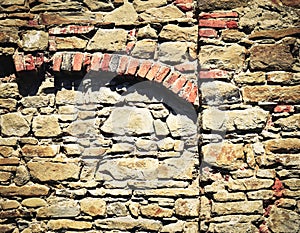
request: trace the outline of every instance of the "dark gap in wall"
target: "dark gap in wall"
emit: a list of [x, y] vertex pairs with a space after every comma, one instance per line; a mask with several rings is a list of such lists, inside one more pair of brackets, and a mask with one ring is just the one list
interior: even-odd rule
[[15, 68], [12, 56], [7, 55], [3, 55], [1, 56], [0, 57], [0, 78], [8, 76], [14, 73], [15, 73]]

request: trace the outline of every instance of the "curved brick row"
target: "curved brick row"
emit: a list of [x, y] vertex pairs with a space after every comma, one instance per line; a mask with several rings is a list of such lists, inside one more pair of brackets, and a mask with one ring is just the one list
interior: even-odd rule
[[[30, 54], [25, 55], [22, 53], [15, 54], [14, 61], [17, 72], [24, 71], [32, 71], [40, 68], [44, 62], [52, 62], [52, 70], [56, 72], [65, 71], [83, 71], [81, 70], [90, 71], [114, 72], [120, 75], [129, 75], [160, 83], [167, 88], [177, 94], [182, 98], [195, 105], [199, 105], [198, 94], [198, 89], [197, 85], [188, 80], [188, 78], [177, 72], [169, 66], [153, 61], [134, 58], [126, 55], [102, 53], [98, 52], [92, 54], [88, 53], [75, 52], [59, 52], [54, 54], [50, 60], [44, 58], [43, 54], [34, 55]], [[180, 68], [176, 67], [178, 71]]]

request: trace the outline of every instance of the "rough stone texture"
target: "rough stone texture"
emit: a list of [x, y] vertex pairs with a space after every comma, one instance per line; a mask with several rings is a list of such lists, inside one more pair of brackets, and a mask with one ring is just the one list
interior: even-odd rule
[[280, 44], [276, 45], [259, 45], [253, 46], [250, 50], [250, 68], [254, 70], [287, 70], [291, 69], [292, 65], [294, 61], [292, 54], [289, 51], [289, 46], [287, 45]]
[[59, 202], [49, 206], [41, 207], [38, 209], [37, 210], [37, 217], [41, 218], [54, 217], [60, 218], [69, 217], [75, 217], [79, 215], [80, 211], [78, 206], [76, 202], [74, 201], [62, 201], [60, 202]]
[[50, 220], [47, 225], [49, 229], [56, 230], [65, 229], [80, 230], [91, 229], [92, 227], [92, 223], [83, 221], [78, 221], [63, 219], [65, 220]]
[[147, 134], [152, 133], [154, 129], [153, 126], [153, 120], [150, 111], [146, 109], [142, 109], [130, 107], [123, 107], [117, 109], [113, 111], [107, 120], [101, 128], [105, 132], [113, 133], [119, 135], [125, 135], [123, 134], [134, 135]]
[[187, 60], [188, 58], [187, 47], [187, 43], [185, 42], [164, 42], [166, 43], [162, 43], [159, 47], [158, 58], [159, 56], [160, 61], [167, 63], [181, 63]]
[[0, 192], [2, 196], [40, 196], [47, 195], [49, 191], [49, 189], [47, 186], [35, 184], [36, 185], [27, 185], [19, 187], [13, 185], [11, 186], [0, 186]]
[[231, 131], [236, 130], [242, 130], [261, 129], [265, 126], [268, 116], [268, 112], [265, 111], [259, 108], [252, 108], [244, 110], [221, 111], [216, 108], [210, 108], [203, 111], [203, 123], [202, 127], [206, 130], [226, 130]]
[[117, 25], [128, 25], [133, 24], [137, 21], [138, 17], [138, 15], [135, 10], [132, 4], [127, 2], [126, 1], [123, 5], [110, 13], [106, 15], [105, 14], [104, 20], [107, 22], [112, 22], [116, 24]]
[[273, 206], [270, 212], [270, 216], [268, 220], [267, 221], [267, 226], [274, 232], [292, 232], [296, 229], [297, 229], [300, 223], [300, 220], [299, 215], [294, 212], [293, 211], [280, 208], [278, 208], [275, 206]]
[[80, 201], [80, 205], [81, 211], [82, 211], [87, 214], [91, 216], [101, 216], [105, 215], [106, 209], [106, 203], [102, 199], [90, 198], [85, 198]]
[[48, 33], [41, 31], [31, 30], [33, 31], [27, 31], [22, 37], [22, 48], [26, 51], [27, 51], [46, 50], [48, 46]]
[[1, 118], [1, 133], [7, 136], [23, 136], [27, 134], [29, 132], [30, 128], [30, 120], [24, 116], [19, 113], [7, 113], [9, 114], [2, 115]]
[[158, 10], [154, 8], [147, 9], [144, 13], [140, 14], [140, 18], [144, 21], [149, 22], [147, 21], [154, 22], [166, 22], [176, 19], [184, 18], [184, 13], [178, 9], [178, 8], [173, 5], [167, 5], [169, 6], [162, 7]]
[[211, 1], [198, 1], [198, 5], [200, 10], [204, 11], [205, 9], [206, 11], [213, 10], [222, 10], [233, 9], [239, 7], [245, 6], [247, 5], [247, 1], [243, 0], [232, 0], [234, 1], [225, 0], [217, 1], [219, 0], [215, 0]]
[[248, 213], [255, 214], [262, 214], [263, 212], [263, 208], [262, 201], [246, 201], [242, 202], [233, 202], [224, 204], [222, 203], [213, 203], [212, 208], [212, 212], [215, 213], [219, 215], [224, 215], [236, 213], [244, 214]]
[[167, 4], [167, 1], [165, 0], [158, 0], [146, 1], [138, 0], [134, 0], [133, 3], [133, 5], [137, 12], [140, 12], [145, 11], [151, 8], [154, 8], [162, 6]]
[[61, 135], [61, 129], [59, 125], [58, 120], [56, 116], [38, 116], [34, 118], [32, 124], [32, 128], [35, 135], [35, 136], [40, 137], [54, 137], [59, 135], [60, 133]]
[[39, 145], [41, 146], [31, 145], [24, 145], [26, 146], [22, 147], [22, 155], [28, 157], [54, 157], [57, 153], [58, 155], [59, 150], [59, 146], [55, 145], [51, 146], [45, 146]]
[[125, 49], [125, 46], [127, 38], [127, 33], [125, 30], [121, 29], [111, 30], [103, 29], [99, 29], [91, 40], [87, 46], [87, 50], [99, 50], [110, 51], [114, 52], [115, 51], [121, 51]]
[[201, 68], [206, 69], [216, 68], [230, 70], [241, 70], [244, 68], [245, 64], [245, 59], [246, 49], [243, 47], [238, 45], [234, 45], [226, 47], [210, 46], [212, 45], [204, 45], [206, 46], [202, 46], [199, 55], [199, 60]]
[[141, 214], [145, 216], [150, 218], [165, 217], [171, 217], [173, 213], [173, 211], [171, 209], [163, 208], [156, 204], [152, 204], [145, 206], [141, 206], [140, 208]]
[[184, 216], [193, 216], [197, 217], [199, 215], [200, 207], [200, 201], [197, 199], [177, 199], [175, 203], [175, 212], [177, 215]]
[[136, 43], [134, 48], [131, 53], [131, 55], [137, 57], [147, 59], [152, 58], [156, 49], [157, 45], [156, 41], [152, 40], [141, 40]]
[[41, 181], [56, 181], [69, 179], [74, 178], [74, 179], [78, 179], [80, 170], [80, 168], [78, 165], [69, 163], [69, 164], [58, 163], [44, 162], [30, 162], [28, 163], [28, 167], [30, 170], [30, 174], [34, 177]]
[[176, 25], [171, 24], [167, 24], [169, 25], [164, 26], [162, 30], [159, 35], [159, 38], [166, 40], [177, 41], [186, 41], [197, 42], [197, 26], [191, 27], [180, 27]]
[[28, 207], [33, 208], [45, 206], [47, 205], [47, 202], [44, 200], [40, 198], [26, 198], [28, 199], [24, 199], [22, 202], [22, 205]]

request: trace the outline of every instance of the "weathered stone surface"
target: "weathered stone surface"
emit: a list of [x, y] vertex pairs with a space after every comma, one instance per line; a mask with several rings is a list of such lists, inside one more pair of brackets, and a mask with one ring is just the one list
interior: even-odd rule
[[249, 130], [262, 129], [265, 125], [267, 121], [268, 116], [268, 112], [265, 111], [257, 107], [251, 108], [244, 110], [221, 111], [216, 108], [210, 108], [203, 111], [203, 115], [202, 117], [203, 121], [202, 125], [203, 129], [208, 130], [225, 130], [229, 131], [238, 130]]
[[241, 101], [241, 98], [238, 87], [230, 83], [223, 82], [219, 81], [215, 81], [211, 82], [205, 82], [201, 84], [200, 88], [202, 95], [202, 103], [212, 105], [218, 105], [224, 103], [236, 103]]
[[22, 209], [12, 209], [14, 210], [10, 210], [2, 211], [0, 213], [0, 219], [15, 218], [26, 218], [31, 217], [31, 213], [29, 211]]
[[137, 57], [147, 59], [152, 58], [156, 49], [157, 45], [156, 41], [147, 39], [143, 40], [141, 40], [136, 42], [135, 46], [131, 53], [131, 55]]
[[156, 204], [150, 204], [146, 206], [142, 206], [141, 205], [140, 210], [142, 214], [143, 215], [150, 218], [154, 217], [155, 218], [160, 217], [158, 218], [167, 217], [171, 217], [173, 214], [173, 210], [167, 208], [163, 208]]
[[274, 195], [274, 191], [272, 190], [259, 190], [257, 191], [247, 192], [247, 196], [249, 200], [268, 200], [272, 199], [273, 195]]
[[11, 98], [7, 99], [0, 99], [0, 108], [4, 108], [10, 110], [8, 111], [12, 111], [15, 110], [17, 103], [17, 101], [13, 99], [9, 99]]
[[232, 0], [234, 1], [226, 0], [214, 0], [210, 1], [198, 1], [198, 5], [199, 9], [203, 11], [208, 10], [220, 10], [233, 9], [239, 7], [246, 6], [248, 2], [249, 1], [243, 0]]
[[4, 146], [0, 146], [0, 155], [4, 157], [9, 157], [13, 154], [14, 150], [13, 147]]
[[122, 158], [118, 159], [113, 159], [103, 160], [98, 169], [96, 173], [96, 179], [103, 180], [135, 180], [133, 179], [151, 180], [157, 177], [156, 171], [158, 166], [158, 161], [154, 159], [147, 158], [143, 159], [131, 158]]
[[27, 108], [34, 108], [47, 107], [49, 104], [49, 97], [47, 96], [28, 96], [30, 97], [25, 97], [20, 101], [23, 106]]
[[263, 212], [263, 202], [261, 201], [243, 201], [239, 202], [233, 202], [219, 203], [215, 203], [215, 201], [212, 205], [212, 212], [219, 215], [236, 214], [244, 214], [248, 213], [255, 214], [262, 214]]
[[48, 33], [41, 31], [31, 30], [33, 31], [27, 31], [22, 37], [22, 48], [26, 51], [27, 51], [46, 50], [48, 46]]
[[49, 206], [41, 207], [38, 209], [37, 210], [37, 216], [38, 218], [57, 217], [61, 218], [66, 217], [75, 217], [79, 215], [80, 214], [80, 210], [76, 202], [72, 200], [67, 201], [65, 200], [66, 201], [61, 201], [56, 203]]
[[65, 2], [57, 1], [51, 2], [51, 4], [48, 3], [50, 2], [41, 1], [42, 3], [35, 6], [31, 8], [31, 11], [34, 12], [47, 11], [51, 11], [56, 10], [54, 11], [61, 10], [67, 10], [65, 9], [72, 10], [80, 10], [82, 6], [81, 3], [77, 2]]
[[232, 144], [225, 142], [223, 143], [215, 143], [202, 146], [203, 160], [204, 161], [209, 164], [214, 166], [221, 167], [239, 168], [243, 162], [244, 160], [244, 155], [243, 144]]
[[94, 216], [104, 216], [106, 211], [106, 203], [104, 200], [96, 198], [85, 198], [80, 201], [80, 205], [81, 211], [89, 215]]
[[266, 86], [247, 86], [242, 88], [242, 92], [243, 98], [245, 102], [268, 102], [272, 101], [276, 102], [293, 103], [299, 103], [300, 101], [300, 91], [298, 87], [299, 86], [283, 87], [275, 85], [273, 86], [268, 86], [264, 85]]
[[27, 165], [30, 170], [30, 174], [37, 179], [41, 181], [54, 181], [72, 179], [70, 178], [78, 179], [80, 170], [80, 168], [77, 164], [71, 163], [64, 164], [64, 163], [39, 162], [38, 162], [29, 162]]
[[111, 203], [107, 205], [107, 209], [106, 212], [108, 215], [121, 216], [126, 216], [128, 215], [128, 211], [125, 203], [117, 202], [113, 203]]
[[57, 145], [46, 146], [40, 145], [24, 145], [26, 146], [22, 147], [22, 155], [28, 157], [53, 157], [60, 152], [59, 151], [60, 147]]
[[180, 41], [184, 41], [182, 42], [190, 41], [195, 43], [197, 42], [198, 34], [198, 26], [196, 25], [192, 27], [181, 27], [173, 24], [169, 24], [165, 26], [164, 26], [162, 30], [159, 35], [159, 39], [160, 38], [164, 40]]
[[214, 200], [219, 201], [227, 202], [228, 201], [242, 201], [246, 199], [246, 195], [242, 192], [235, 192], [231, 193], [225, 190], [221, 190], [221, 191], [216, 190], [217, 192], [213, 194], [213, 196]]
[[278, 208], [275, 206], [273, 206], [270, 212], [270, 216], [267, 220], [267, 226], [274, 232], [294, 232], [296, 228], [297, 230], [299, 227], [300, 223], [300, 219], [299, 214], [296, 213], [290, 210], [282, 209], [283, 208]]
[[60, 105], [69, 104], [76, 104], [78, 103], [79, 93], [76, 92], [72, 90], [60, 90], [62, 91], [58, 91], [56, 95], [56, 104]]
[[108, 11], [113, 9], [114, 8], [112, 4], [111, 3], [101, 2], [100, 2], [96, 0], [84, 0], [83, 2], [87, 5], [90, 10], [95, 11], [99, 10], [100, 11]]
[[210, 223], [208, 231], [211, 232], [220, 233], [224, 232], [228, 233], [243, 232], [249, 232], [258, 233], [259, 231], [255, 226], [250, 223], [242, 223], [230, 222], [230, 221], [227, 223]]
[[137, 228], [143, 230], [159, 231], [162, 225], [160, 221], [145, 219], [141, 219], [143, 218], [136, 219], [129, 217], [119, 217], [115, 218], [109, 218], [101, 220], [96, 220], [95, 222], [96, 226], [97, 226], [104, 229], [111, 229], [126, 230], [130, 230], [134, 228]]
[[226, 42], [236, 42], [240, 40], [246, 36], [246, 34], [237, 30], [228, 29], [223, 31], [222, 32], [222, 40], [224, 40]]
[[24, 199], [21, 204], [26, 207], [33, 208], [45, 206], [47, 205], [47, 203], [44, 199], [38, 198], [26, 198], [28, 199]]
[[138, 17], [138, 15], [135, 10], [132, 4], [127, 2], [125, 2], [122, 6], [118, 8], [104, 16], [104, 22], [112, 22], [116, 24], [117, 25], [128, 25], [133, 24], [137, 21]]
[[16, 230], [16, 226], [12, 224], [1, 224], [0, 227], [0, 232], [6, 233], [10, 233], [14, 231], [15, 228]]
[[166, 63], [170, 63], [172, 64], [177, 63], [181, 63], [185, 62], [188, 58], [188, 56], [187, 49], [188, 51], [187, 43], [185, 42], [163, 42], [159, 47], [158, 56], [159, 60]]
[[111, 114], [104, 124], [101, 128], [104, 132], [111, 133], [119, 135], [137, 135], [153, 133], [154, 132], [153, 123], [153, 119], [149, 110], [145, 109], [138, 108], [132, 107], [120, 107], [113, 110]]
[[27, 134], [30, 130], [30, 121], [23, 116], [19, 113], [7, 113], [9, 114], [2, 115], [1, 118], [1, 133], [7, 136], [23, 136]]
[[289, 36], [294, 36], [300, 33], [300, 29], [296, 27], [289, 27], [291, 28], [287, 28], [275, 30], [264, 30], [256, 31], [252, 32], [250, 36], [247, 38], [251, 39], [255, 39], [270, 38], [278, 39], [283, 38]]
[[140, 12], [145, 11], [151, 8], [154, 8], [166, 5], [167, 3], [167, 1], [165, 0], [156, 0], [148, 1], [138, 0], [134, 0], [133, 3], [133, 5], [137, 12]]
[[142, 21], [159, 22], [166, 22], [174, 20], [177, 20], [185, 17], [185, 14], [176, 7], [177, 6], [171, 5], [167, 5], [169, 6], [160, 7], [159, 10], [155, 8], [152, 8], [148, 9], [140, 15], [140, 17]]
[[66, 219], [63, 219], [59, 220], [50, 220], [47, 225], [48, 228], [54, 230], [66, 229], [79, 230], [91, 229], [92, 228], [92, 224], [91, 222], [81, 221], [77, 221]]
[[10, 180], [11, 176], [12, 178], [12, 173], [8, 172], [6, 172], [0, 171], [0, 180], [1, 182], [5, 182], [9, 180]]
[[184, 216], [195, 217], [199, 216], [200, 206], [200, 200], [198, 199], [184, 199], [180, 198], [175, 201], [175, 211], [176, 215]]
[[285, 118], [281, 118], [274, 122], [275, 125], [281, 127], [281, 129], [290, 131], [292, 130], [296, 130], [300, 129], [300, 114], [295, 114], [293, 115]]
[[114, 52], [115, 51], [120, 51], [125, 50], [127, 37], [127, 33], [125, 30], [121, 29], [107, 30], [109, 29], [98, 29], [98, 30], [94, 36], [90, 41], [87, 46], [87, 50], [95, 50], [110, 51]]
[[39, 116], [38, 116], [33, 119], [32, 128], [33, 131], [35, 136], [38, 137], [55, 137], [61, 134], [61, 129], [58, 122], [58, 118], [54, 115], [50, 116], [45, 116], [41, 115]]
[[177, 222], [166, 225], [164, 225], [160, 232], [169, 233], [182, 232], [183, 230], [184, 225], [184, 221], [179, 220], [178, 222], [177, 220]]
[[253, 177], [249, 178], [236, 180], [231, 180], [228, 182], [228, 186], [229, 190], [252, 190], [267, 189], [271, 187], [274, 183], [274, 180], [268, 179], [260, 179]]
[[201, 68], [206, 69], [217, 69], [234, 70], [234, 71], [243, 69], [245, 65], [245, 61], [246, 49], [243, 47], [239, 45], [235, 44], [227, 47], [214, 46], [210, 45], [206, 45], [202, 46], [198, 57]]
[[17, 201], [13, 200], [1, 200], [0, 202], [0, 206], [2, 210], [17, 209], [20, 205], [21, 204]]
[[84, 40], [74, 36], [70, 37], [56, 37], [55, 39], [56, 49], [84, 49], [86, 46], [88, 42], [87, 40]]
[[281, 44], [277, 44], [275, 45], [254, 45], [250, 50], [250, 68], [253, 70], [287, 70], [291, 69], [294, 59], [291, 53], [290, 54], [289, 46], [287, 45]]
[[151, 38], [155, 39], [159, 37], [158, 36], [156, 31], [157, 30], [153, 29], [149, 24], [147, 25], [146, 26], [139, 29], [137, 34], [137, 38], [148, 39], [153, 39]]
[[263, 72], [255, 72], [251, 73], [241, 73], [234, 77], [234, 81], [237, 83], [246, 84], [261, 84], [265, 83], [266, 79], [265, 77], [265, 73]]
[[15, 184], [19, 186], [26, 184], [30, 179], [30, 175], [26, 167], [27, 166], [22, 165], [17, 168], [14, 180]]
[[294, 178], [290, 179], [288, 179], [283, 181], [283, 184], [287, 187], [292, 190], [300, 190], [300, 179]]
[[102, 13], [98, 13], [78, 12], [64, 12], [56, 13], [50, 12], [40, 13], [40, 23], [43, 25], [51, 25], [74, 24], [92, 24], [103, 23], [103, 15]]
[[299, 84], [300, 82], [300, 75], [299, 73], [295, 73], [279, 71], [275, 71], [273, 72], [269, 72], [266, 74], [267, 80], [268, 82], [272, 84], [276, 84], [283, 85], [283, 84], [288, 85], [292, 85]]
[[9, 27], [1, 27], [0, 30], [1, 31], [0, 34], [0, 44], [5, 43], [17, 43], [19, 39], [18, 32], [19, 31], [15, 28]]
[[176, 115], [170, 114], [167, 119], [166, 122], [169, 129], [173, 137], [188, 137], [195, 136], [197, 133], [197, 127], [195, 122], [187, 116], [185, 115]]
[[300, 139], [296, 138], [291, 138], [289, 139], [275, 139], [269, 140], [265, 142], [265, 149], [267, 153], [280, 153], [299, 153], [300, 147]]
[[197, 196], [199, 195], [199, 191], [198, 189], [190, 188], [164, 188], [160, 189], [156, 189], [142, 190], [138, 190], [134, 191], [134, 194], [138, 196], [159, 196], [176, 197], [182, 196], [191, 197]]
[[5, 99], [6, 98], [19, 98], [20, 96], [17, 83], [0, 83], [0, 97]]
[[35, 184], [33, 185], [27, 185], [19, 187], [14, 185], [6, 186], [0, 186], [0, 194], [3, 196], [44, 196], [48, 194], [49, 190], [49, 189], [47, 186]]

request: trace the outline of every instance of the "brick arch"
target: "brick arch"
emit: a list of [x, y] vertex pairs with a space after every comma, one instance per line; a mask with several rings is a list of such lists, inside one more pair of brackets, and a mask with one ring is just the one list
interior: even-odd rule
[[91, 71], [112, 72], [118, 75], [128, 75], [139, 78], [160, 83], [165, 87], [195, 106], [199, 105], [198, 85], [192, 82], [183, 74], [174, 69], [174, 67], [151, 60], [140, 59], [125, 55], [119, 54], [102, 53], [98, 52], [93, 53], [73, 52], [57, 52], [49, 59], [44, 58], [44, 55], [40, 53], [34, 54], [36, 55], [20, 53], [14, 55], [14, 61], [17, 72], [24, 71], [33, 71], [41, 68], [44, 63], [50, 63], [50, 69], [55, 72], [66, 71], [72, 71], [76, 72], [81, 71]]

